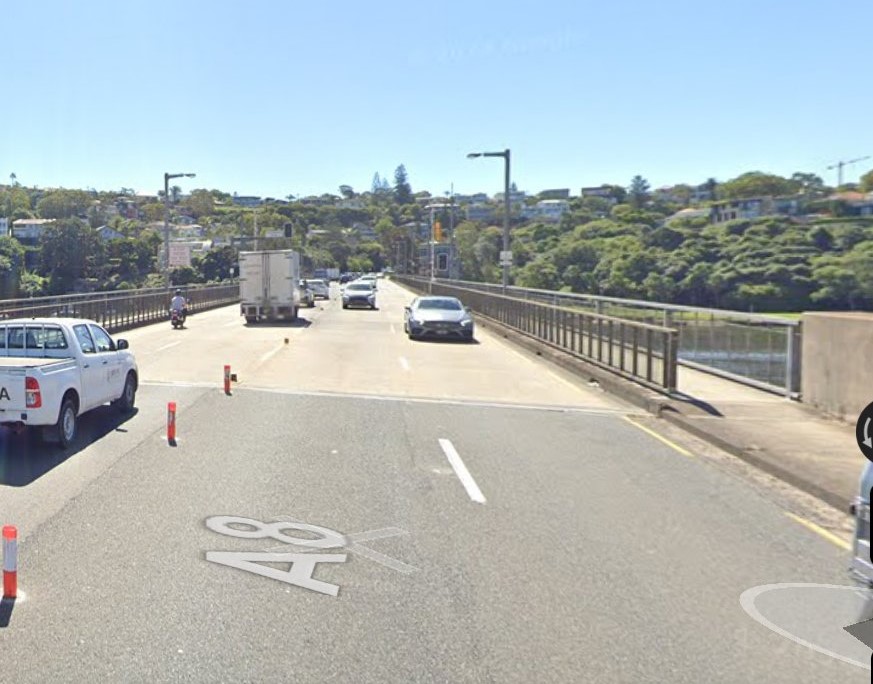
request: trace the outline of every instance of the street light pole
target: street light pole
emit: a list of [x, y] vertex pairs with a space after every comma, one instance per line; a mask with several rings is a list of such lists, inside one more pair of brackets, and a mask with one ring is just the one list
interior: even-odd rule
[[161, 265], [162, 272], [169, 273], [169, 216], [170, 212], [169, 199], [169, 180], [182, 177], [187, 177], [192, 178], [197, 175], [193, 173], [182, 173], [172, 174], [164, 172], [164, 195], [165, 209], [164, 232], [163, 258]]
[[[510, 248], [510, 148], [500, 152], [468, 153], [467, 158], [490, 157], [502, 157], [505, 163], [504, 186], [504, 210], [503, 233], [503, 252], [502, 256], [508, 256]], [[502, 285], [503, 293], [505, 296], [509, 283], [509, 270], [510, 266], [509, 259], [502, 259]]]

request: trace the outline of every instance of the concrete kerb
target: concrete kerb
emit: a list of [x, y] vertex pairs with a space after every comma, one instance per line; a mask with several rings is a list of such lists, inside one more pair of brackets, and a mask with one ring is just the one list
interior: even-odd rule
[[604, 390], [673, 424], [700, 439], [819, 499], [844, 512], [848, 503], [844, 496], [823, 487], [815, 481], [777, 464], [775, 458], [766, 458], [767, 451], [752, 451], [740, 442], [729, 441], [705, 429], [683, 414], [680, 407], [665, 394], [661, 394], [547, 345], [480, 314], [481, 325], [494, 331], [506, 340], [582, 377], [596, 380]]

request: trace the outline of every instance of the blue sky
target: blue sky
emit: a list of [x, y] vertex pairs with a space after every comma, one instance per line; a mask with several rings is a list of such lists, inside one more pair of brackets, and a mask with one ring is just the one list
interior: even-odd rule
[[[835, 7], [813, 0], [652, 1], [503, 3], [445, 0], [439, 3], [396, 2], [202, 1], [181, 2], [96, 0], [77, 3], [53, 0], [36, 3], [5, 3], [4, 112], [0, 129], [0, 180], [14, 172], [25, 185], [157, 191], [165, 171], [198, 173], [179, 185], [274, 197], [336, 191], [341, 183], [366, 191], [375, 172], [392, 177], [396, 165], [405, 163], [414, 191], [499, 192], [503, 178], [500, 160], [466, 160], [467, 151], [512, 149], [514, 180], [526, 190], [616, 183], [627, 185], [634, 174], [644, 175], [653, 186], [733, 177], [749, 169], [788, 174], [798, 170], [817, 172], [833, 184], [836, 173], [825, 168], [837, 160], [873, 155], [870, 122], [873, 104], [866, 47], [873, 38], [873, 2], [857, 0]], [[873, 167], [870, 160], [845, 169], [847, 181]]]

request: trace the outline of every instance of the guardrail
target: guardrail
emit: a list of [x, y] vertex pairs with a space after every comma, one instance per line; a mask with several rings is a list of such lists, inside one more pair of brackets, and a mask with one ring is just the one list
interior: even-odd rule
[[[678, 364], [792, 398], [800, 397], [801, 381], [801, 326], [799, 321], [761, 314], [642, 301], [595, 295], [569, 293], [512, 286], [507, 288], [507, 296], [531, 301], [540, 301], [626, 320], [673, 328], [679, 330]], [[502, 285], [465, 281], [451, 281], [454, 285], [468, 289], [502, 295]]]
[[[110, 332], [116, 332], [151, 323], [168, 320], [169, 303], [176, 288], [151, 288], [144, 289], [8, 300], [0, 300], [0, 318], [61, 317], [85, 318], [98, 322]], [[203, 286], [184, 286], [180, 288], [189, 300], [189, 312], [194, 313], [229, 304], [239, 301], [239, 285], [235, 283]]]
[[678, 335], [676, 330], [668, 327], [627, 320], [557, 305], [480, 291], [444, 281], [431, 282], [424, 278], [394, 274], [392, 279], [419, 292], [458, 297], [477, 314], [494, 320], [508, 327], [586, 361], [597, 365], [656, 390], [671, 393], [676, 391]]

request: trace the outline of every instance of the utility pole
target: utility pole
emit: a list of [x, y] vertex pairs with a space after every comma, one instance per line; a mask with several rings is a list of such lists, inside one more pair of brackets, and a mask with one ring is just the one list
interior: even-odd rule
[[430, 219], [430, 281], [429, 286], [431, 294], [432, 292], [433, 282], [435, 278], [435, 255], [434, 212], [434, 207], [432, 202], [431, 204]]
[[857, 163], [871, 158], [869, 155], [867, 156], [850, 160], [840, 161], [827, 167], [827, 170], [837, 169], [838, 173], [838, 188], [843, 185], [843, 170], [845, 166]]
[[454, 231], [454, 200], [453, 183], [451, 183], [450, 190], [450, 231], [449, 278], [453, 279], [457, 278], [456, 269], [456, 257], [455, 253], [456, 245]]

